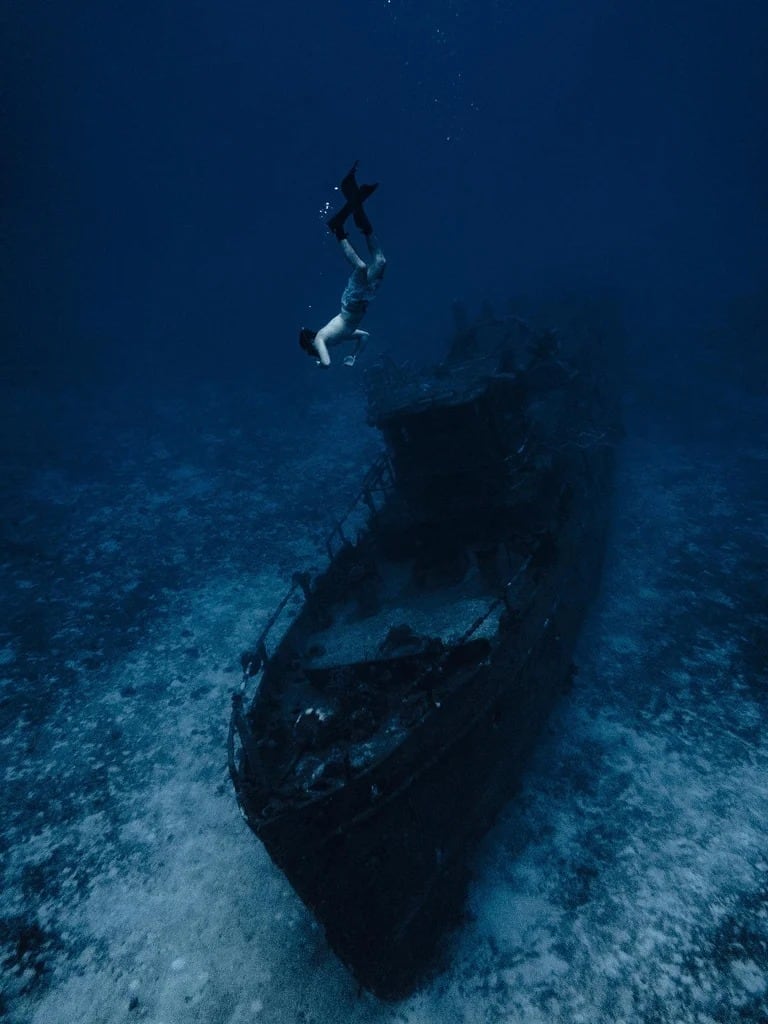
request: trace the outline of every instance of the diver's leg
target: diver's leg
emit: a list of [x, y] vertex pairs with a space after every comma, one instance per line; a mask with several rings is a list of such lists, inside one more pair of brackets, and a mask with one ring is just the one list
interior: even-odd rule
[[368, 267], [365, 262], [357, 253], [352, 245], [346, 237], [340, 240], [340, 245], [346, 259], [355, 270], [364, 270]]
[[383, 275], [386, 268], [387, 262], [379, 242], [375, 235], [372, 232], [366, 235], [366, 242], [371, 259], [368, 265], [368, 278], [369, 282], [374, 282], [380, 280]]
[[382, 261], [386, 262], [382, 249], [377, 237], [371, 232], [365, 236], [368, 250], [374, 262], [378, 261]]

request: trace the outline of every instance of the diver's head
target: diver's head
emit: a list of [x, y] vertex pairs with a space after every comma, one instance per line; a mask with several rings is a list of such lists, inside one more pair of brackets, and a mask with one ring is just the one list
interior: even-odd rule
[[314, 338], [316, 337], [317, 332], [305, 327], [300, 329], [299, 338], [299, 344], [303, 351], [308, 355], [317, 358], [317, 352], [313, 345]]

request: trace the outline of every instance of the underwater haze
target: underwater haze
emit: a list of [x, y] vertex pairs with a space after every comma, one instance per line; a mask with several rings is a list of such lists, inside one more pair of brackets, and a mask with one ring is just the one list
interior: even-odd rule
[[[514, 3], [489, 0], [245, 3], [62, 4], [9, 0], [0, 16], [3, 76], [2, 337], [0, 395], [0, 809], [0, 1019], [13, 1023], [426, 1024], [681, 1022], [763, 1024], [768, 1020], [768, 140], [766, 125], [768, 6], [748, 0]], [[620, 369], [624, 427], [603, 589], [579, 641], [577, 681], [553, 714], [514, 799], [484, 841], [474, 862], [465, 922], [450, 938], [444, 970], [408, 999], [388, 1004], [361, 990], [329, 949], [319, 927], [240, 817], [225, 765], [230, 696], [240, 683], [239, 652], [253, 643], [296, 571], [322, 565], [326, 532], [351, 501], [383, 442], [366, 420], [365, 370], [381, 356], [415, 365], [441, 358], [465, 309], [468, 317], [513, 314], [578, 335], [609, 324], [607, 360]], [[298, 347], [299, 328], [319, 329], [337, 313], [349, 269], [325, 219], [341, 205], [340, 179], [358, 159], [360, 182], [380, 182], [366, 208], [388, 261], [386, 276], [361, 326], [371, 335], [352, 367], [336, 347], [326, 370]]]

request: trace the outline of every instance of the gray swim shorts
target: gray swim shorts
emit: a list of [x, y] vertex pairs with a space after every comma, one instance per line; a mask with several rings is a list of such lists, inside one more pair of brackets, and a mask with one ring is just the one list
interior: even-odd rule
[[361, 319], [367, 309], [370, 300], [374, 297], [375, 285], [369, 281], [367, 268], [355, 269], [350, 277], [341, 298], [341, 307], [342, 315], [349, 319]]

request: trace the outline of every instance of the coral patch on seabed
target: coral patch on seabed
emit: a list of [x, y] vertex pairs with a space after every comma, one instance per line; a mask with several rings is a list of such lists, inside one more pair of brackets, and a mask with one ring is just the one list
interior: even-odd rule
[[765, 448], [756, 441], [737, 447], [636, 435], [622, 448], [614, 529], [601, 599], [581, 640], [578, 675], [536, 753], [520, 794], [485, 842], [477, 862], [466, 925], [452, 938], [446, 973], [401, 1005], [384, 1005], [361, 992], [328, 950], [319, 929], [240, 819], [226, 774], [224, 740], [239, 651], [252, 641], [296, 569], [322, 565], [322, 541], [331, 518], [351, 499], [377, 445], [357, 397], [305, 407], [294, 416], [269, 397], [208, 392], [142, 409], [62, 408], [60, 436], [7, 446], [0, 657], [2, 743], [2, 1019], [19, 1023], [120, 1022], [359, 1022], [622, 1021], [761, 1022], [768, 1012], [768, 720], [766, 560], [768, 521]]

